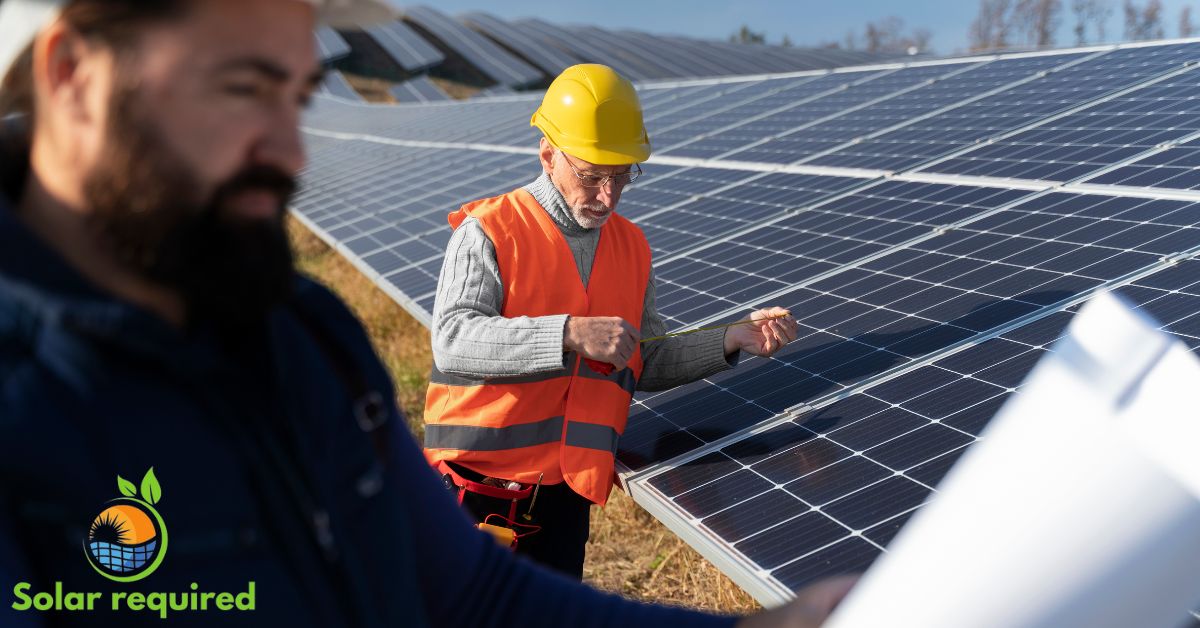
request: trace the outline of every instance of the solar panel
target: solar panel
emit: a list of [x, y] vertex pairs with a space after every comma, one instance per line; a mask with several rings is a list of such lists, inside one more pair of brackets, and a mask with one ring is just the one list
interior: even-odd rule
[[864, 107], [854, 109], [823, 122], [810, 123], [772, 135], [721, 157], [728, 159], [777, 163], [804, 163], [806, 157], [826, 152], [878, 131], [963, 101], [964, 97], [985, 98], [988, 93], [1064, 63], [1078, 55], [1043, 55], [1031, 57], [998, 60], [970, 67], [929, 84]]
[[342, 73], [335, 71], [331, 71], [326, 74], [322, 84], [322, 91], [328, 94], [347, 100], [359, 102], [363, 100], [361, 96], [350, 84]]
[[897, 170], [907, 169], [1046, 117], [1134, 85], [1177, 68], [1196, 57], [1196, 44], [1183, 44], [1144, 48], [1130, 48], [1096, 52], [1082, 56], [1036, 80], [1026, 82], [978, 101], [969, 102], [931, 117], [916, 119], [910, 124], [861, 141], [832, 153], [806, 162], [816, 165]]
[[541, 71], [504, 50], [490, 40], [439, 12], [427, 6], [405, 7], [405, 18], [428, 32], [465, 59], [476, 68], [498, 83], [512, 87], [523, 87], [543, 80], [544, 76]]
[[451, 100], [451, 97], [426, 76], [413, 78], [392, 87], [389, 92], [398, 102], [405, 103], [434, 102]]
[[469, 26], [509, 49], [514, 51], [537, 66], [551, 76], [556, 76], [567, 68], [581, 61], [542, 40], [530, 37], [521, 28], [487, 13], [481, 12], [472, 12], [462, 15], [459, 19]]
[[318, 57], [323, 63], [328, 63], [337, 59], [345, 57], [351, 53], [351, 47], [335, 30], [329, 27], [321, 27], [315, 33], [316, 46]]
[[545, 42], [587, 62], [607, 64], [629, 80], [638, 81], [670, 77], [668, 73], [648, 60], [632, 55], [623, 54], [615, 47], [606, 45], [603, 39], [595, 40], [590, 37], [580, 37], [565, 28], [536, 19], [513, 21], [514, 26], [526, 32], [535, 40]]
[[[649, 478], [646, 484], [664, 498], [678, 504], [695, 525], [712, 532], [781, 587], [794, 591], [818, 578], [867, 567], [884, 548], [1001, 407], [1064, 330], [1077, 306], [1072, 305], [891, 379], [786, 420]], [[1160, 320], [1164, 331], [1176, 335], [1195, 351], [1200, 345], [1200, 292], [1196, 285], [1197, 261], [1187, 261], [1142, 278], [1115, 290]]]
[[796, 104], [785, 103], [781, 107], [742, 119], [706, 137], [667, 148], [664, 152], [671, 155], [707, 158], [721, 158], [726, 154], [792, 130], [799, 126], [817, 121], [922, 85], [949, 73], [964, 71], [974, 66], [963, 64], [937, 64], [926, 66], [908, 67], [886, 72], [833, 93], [826, 94], [819, 98], [804, 100]]
[[[1200, 43], [1163, 43], [762, 77], [639, 86], [656, 154], [618, 209], [642, 228], [654, 252], [658, 308], [673, 328], [733, 321], [764, 304], [789, 306], [800, 320], [801, 337], [771, 359], [745, 357], [737, 368], [673, 390], [638, 394], [620, 444], [621, 473], [632, 496], [762, 601], [779, 601], [816, 577], [868, 567], [933, 489], [1090, 294], [1111, 287], [1142, 305], [1193, 348], [1200, 347], [1200, 197], [1196, 197], [1197, 123], [1190, 82]], [[381, 107], [319, 99], [305, 124], [312, 161], [296, 212], [399, 301], [427, 323], [448, 231], [443, 216], [460, 203], [519, 187], [538, 173], [528, 121], [539, 95], [419, 107]]]
[[419, 72], [442, 63], [445, 59], [444, 55], [412, 28], [402, 22], [395, 21], [367, 26], [363, 30], [398, 64], [408, 72]]
[[848, 89], [852, 85], [868, 82], [883, 75], [881, 71], [829, 73], [814, 74], [793, 79], [777, 79], [760, 81], [730, 92], [689, 111], [685, 111], [670, 125], [656, 124], [654, 140], [657, 154], [670, 155], [676, 147], [694, 144], [712, 134], [778, 110], [799, 106]]
[[1200, 141], [1192, 141], [1166, 149], [1131, 163], [1089, 179], [1088, 183], [1186, 190], [1200, 190]]
[[1186, 66], [1176, 76], [1094, 104], [1076, 113], [1052, 120], [998, 141], [988, 143], [958, 156], [943, 160], [921, 169], [943, 173], [1031, 179], [1065, 182], [1086, 176], [1108, 166], [1127, 161], [1161, 144], [1178, 140], [1200, 128], [1200, 90], [1194, 66]]

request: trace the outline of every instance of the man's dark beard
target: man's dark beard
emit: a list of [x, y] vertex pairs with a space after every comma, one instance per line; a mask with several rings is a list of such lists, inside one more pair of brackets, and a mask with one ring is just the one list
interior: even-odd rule
[[[189, 325], [211, 323], [223, 328], [242, 328], [262, 319], [269, 309], [289, 297], [294, 263], [283, 223], [285, 204], [296, 188], [294, 178], [276, 168], [260, 166], [246, 168], [221, 185], [209, 198], [202, 198], [203, 185], [162, 138], [160, 130], [146, 123], [150, 116], [138, 116], [134, 91], [118, 89], [113, 98], [110, 131], [113, 142], [99, 167], [86, 178], [84, 192], [92, 212], [91, 223], [121, 264], [152, 282], [176, 291], [186, 303]], [[281, 199], [278, 213], [270, 219], [240, 219], [229, 203], [237, 194], [247, 191], [268, 191]]]

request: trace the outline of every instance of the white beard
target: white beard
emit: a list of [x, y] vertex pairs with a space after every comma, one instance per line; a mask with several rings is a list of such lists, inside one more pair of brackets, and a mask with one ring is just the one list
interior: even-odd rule
[[[596, 229], [604, 225], [612, 213], [607, 207], [599, 203], [571, 207], [571, 213], [576, 222], [584, 229]], [[607, 212], [603, 217], [599, 218], [594, 216], [586, 210], [599, 211]]]

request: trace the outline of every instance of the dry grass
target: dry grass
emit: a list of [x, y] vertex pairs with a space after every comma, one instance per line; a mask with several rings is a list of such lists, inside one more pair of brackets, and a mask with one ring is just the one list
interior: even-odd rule
[[[681, 605], [728, 613], [743, 613], [759, 608], [754, 600], [623, 493], [616, 490], [607, 507], [594, 511], [584, 580], [597, 587], [642, 600]], [[378, 353], [396, 382], [398, 402], [408, 415], [415, 433], [421, 433], [425, 389], [432, 360], [428, 330], [385, 295], [351, 265], [293, 219], [289, 219], [289, 232], [300, 270], [334, 290], [364, 323]]]

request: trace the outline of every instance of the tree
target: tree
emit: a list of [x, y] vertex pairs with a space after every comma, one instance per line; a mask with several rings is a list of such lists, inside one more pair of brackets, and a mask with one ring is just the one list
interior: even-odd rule
[[1164, 37], [1164, 30], [1162, 24], [1162, 7], [1161, 0], [1150, 0], [1144, 8], [1140, 8], [1130, 0], [1124, 0], [1125, 39], [1130, 40], [1139, 40], [1160, 39]]
[[747, 25], [743, 24], [737, 32], [730, 36], [730, 41], [734, 43], [751, 44], [764, 44], [766, 39], [766, 32], [756, 32], [751, 30]]
[[974, 52], [1006, 48], [1009, 44], [1011, 27], [1010, 16], [1012, 5], [1012, 0], [980, 0], [980, 11], [971, 26], [969, 36], [969, 49]]
[[1041, 47], [1050, 46], [1054, 44], [1054, 35], [1058, 28], [1062, 6], [1061, 0], [1017, 0], [1010, 19], [1014, 29], [1018, 34], [1017, 40], [1023, 44]]
[[[864, 43], [866, 52], [881, 53], [894, 53], [909, 54], [928, 51], [930, 42], [932, 38], [932, 32], [927, 29], [919, 28], [907, 33], [902, 19], [895, 16], [891, 16], [867, 24], [864, 33]], [[847, 36], [847, 49], [853, 49], [848, 45], [857, 43], [852, 34]]]
[[1184, 6], [1181, 12], [1179, 26], [1179, 36], [1182, 38], [1187, 38], [1192, 36], [1196, 32], [1193, 26], [1191, 16], [1191, 6]]
[[852, 29], [846, 32], [843, 42], [843, 47], [847, 50], [852, 50], [850, 51], [858, 50], [859, 46], [858, 32]]
[[784, 34], [781, 41], [781, 47], [789, 48], [793, 46], [792, 42], [787, 34]]
[[1089, 42], [1087, 34], [1090, 26], [1095, 35], [1094, 42], [1102, 42], [1106, 39], [1105, 32], [1105, 25], [1112, 13], [1113, 7], [1111, 0], [1073, 0], [1072, 9], [1076, 22], [1073, 30], [1076, 37], [1076, 45], [1083, 45]]

